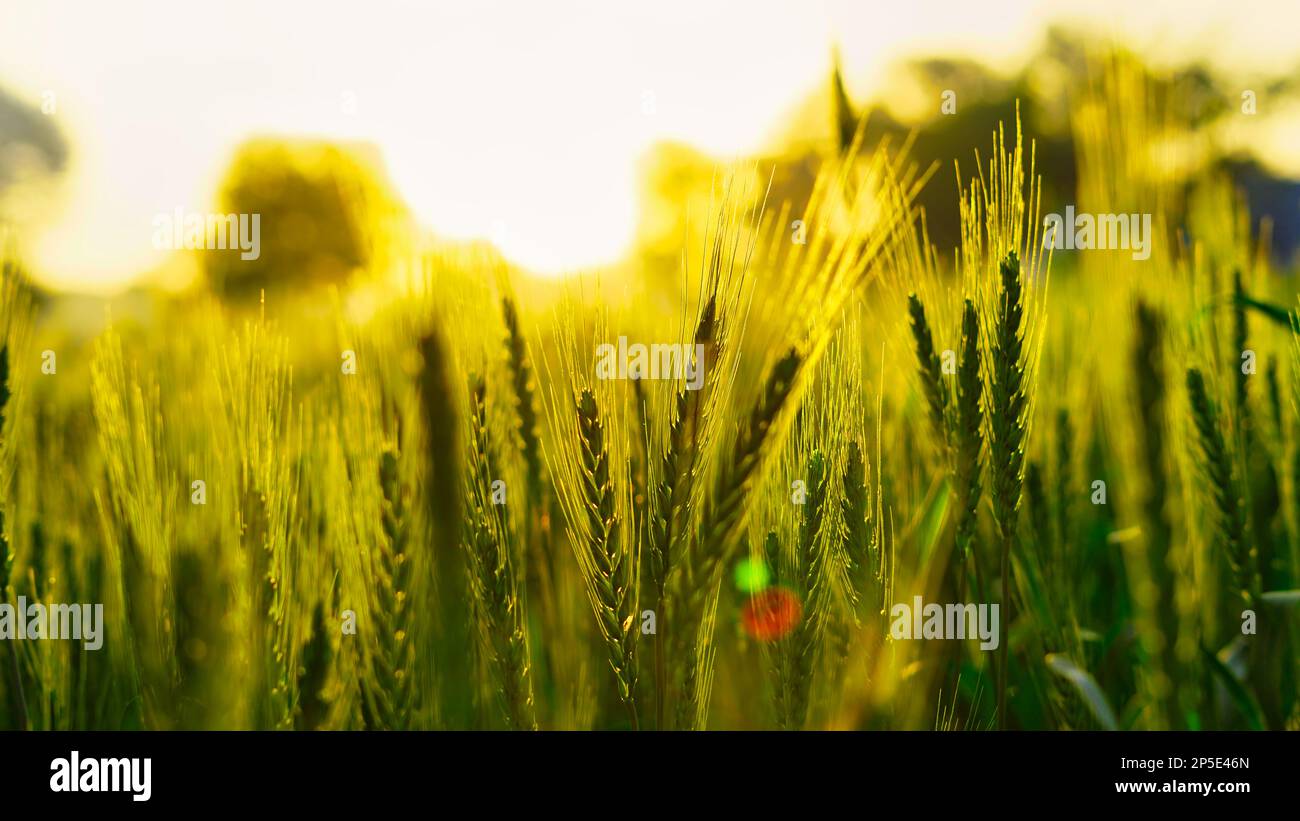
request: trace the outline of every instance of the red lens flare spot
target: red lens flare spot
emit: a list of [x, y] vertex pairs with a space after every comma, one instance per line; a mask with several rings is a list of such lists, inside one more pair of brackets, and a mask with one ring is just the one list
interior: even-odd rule
[[785, 588], [770, 588], [753, 595], [742, 611], [742, 623], [745, 630], [751, 637], [763, 641], [774, 641], [785, 637], [799, 624], [802, 613], [802, 603], [797, 595]]

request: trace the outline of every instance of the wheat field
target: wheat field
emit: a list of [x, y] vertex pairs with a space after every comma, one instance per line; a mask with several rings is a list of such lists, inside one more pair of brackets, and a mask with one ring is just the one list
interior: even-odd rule
[[[153, 318], [115, 317], [88, 341], [42, 318], [17, 254], [5, 255], [3, 293], [0, 595], [5, 603], [103, 603], [103, 648], [58, 641], [0, 641], [0, 727], [34, 729], [558, 730], [855, 729], [1297, 729], [1300, 721], [1300, 332], [1287, 271], [1276, 270], [1229, 182], [1206, 175], [1190, 195], [1146, 147], [1196, 134], [1144, 94], [1145, 73], [1120, 54], [1100, 64], [1073, 117], [1080, 211], [1151, 214], [1149, 258], [1117, 250], [1061, 255], [1046, 230], [1034, 139], [1015, 116], [942, 167], [912, 161], [907, 142], [866, 144], [865, 127], [820, 165], [802, 210], [770, 197], [771, 170], [758, 161], [720, 170], [678, 267], [681, 299], [662, 312], [639, 284], [596, 273], [541, 287], [491, 255], [465, 249], [423, 252], [361, 312], [345, 289], [305, 309], [276, 294], [236, 307], [202, 292], [176, 295]], [[686, 350], [681, 374], [634, 380], [600, 367], [599, 349], [620, 339]], [[992, 631], [930, 641], [922, 603], [977, 605]], [[960, 199], [960, 242], [936, 248], [916, 198], [937, 188]]]

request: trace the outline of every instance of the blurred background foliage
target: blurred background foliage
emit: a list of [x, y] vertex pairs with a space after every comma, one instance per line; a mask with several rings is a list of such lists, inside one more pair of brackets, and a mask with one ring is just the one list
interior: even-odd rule
[[[853, 99], [836, 64], [831, 77], [782, 123], [753, 167], [762, 180], [752, 197], [788, 206], [791, 221], [803, 212], [818, 170], [828, 157], [847, 148], [864, 117], [863, 145], [869, 149], [885, 141], [898, 146], [909, 144], [909, 157], [920, 167], [936, 166], [936, 177], [919, 195], [931, 241], [940, 249], [954, 249], [959, 241], [958, 182], [953, 160], [968, 172], [975, 169], [973, 146], [981, 146], [1000, 124], [1015, 120], [1017, 110], [1026, 133], [1032, 136], [1046, 211], [1062, 212], [1066, 204], [1077, 203], [1077, 147], [1071, 118], [1087, 82], [1095, 82], [1105, 49], [1098, 41], [1080, 32], [1055, 27], [1047, 31], [1040, 48], [1010, 76], [970, 59], [920, 58], [901, 61], [876, 97]], [[1251, 215], [1271, 221], [1271, 255], [1285, 266], [1291, 265], [1300, 246], [1300, 181], [1285, 175], [1245, 147], [1229, 145], [1231, 122], [1240, 115], [1241, 89], [1248, 87], [1279, 109], [1300, 90], [1300, 79], [1289, 71], [1245, 85], [1241, 78], [1220, 76], [1196, 62], [1169, 72], [1144, 68], [1139, 55], [1128, 54], [1147, 81], [1152, 106], [1164, 120], [1191, 125], [1199, 143], [1174, 173], [1180, 186], [1189, 190], [1201, 179], [1220, 171], [1241, 191]], [[718, 161], [678, 144], [662, 144], [643, 163], [641, 219], [635, 255], [659, 288], [670, 285], [677, 270], [688, 218], [679, 205], [684, 201], [707, 205]], [[955, 93], [955, 114], [942, 113], [944, 91]], [[686, 245], [699, 248], [699, 236]], [[1185, 212], [1170, 215], [1180, 222]]]
[[[908, 147], [908, 156], [921, 168], [934, 167], [934, 178], [919, 195], [931, 240], [939, 250], [954, 248], [959, 237], [954, 158], [962, 168], [975, 168], [972, 147], [1018, 114], [1033, 143], [1048, 211], [1077, 201], [1077, 102], [1086, 84], [1097, 80], [1106, 46], [1078, 29], [1048, 28], [1037, 50], [1013, 72], [1002, 72], [969, 58], [920, 57], [897, 62], [886, 83], [869, 96], [855, 96], [836, 59], [826, 82], [776, 124], [762, 152], [739, 163], [749, 170], [722, 192], [717, 169], [737, 158], [713, 156], [680, 142], [659, 142], [641, 159], [638, 219], [633, 242], [622, 263], [608, 267], [605, 277], [625, 279], [635, 292], [665, 309], [681, 300], [680, 266], [684, 249], [701, 249], [709, 205], [743, 192], [753, 210], [767, 204], [769, 218], [794, 222], [806, 207], [818, 172], [828, 159], [847, 149], [863, 120], [862, 147], [866, 152], [883, 143]], [[237, 264], [238, 254], [198, 252], [167, 265], [170, 275], [154, 271], [153, 281], [209, 287], [224, 297], [244, 303], [262, 291], [345, 284], [363, 270], [390, 277], [415, 248], [483, 246], [439, 239], [436, 226], [418, 226], [390, 183], [379, 149], [364, 143], [341, 143], [319, 138], [266, 135], [249, 139], [233, 151], [211, 203], [221, 213], [262, 213], [261, 259]], [[1254, 78], [1225, 76], [1196, 61], [1171, 69], [1143, 70], [1149, 85], [1149, 105], [1163, 120], [1191, 125], [1195, 141], [1183, 146], [1153, 146], [1183, 189], [1182, 203], [1198, 180], [1219, 172], [1238, 189], [1255, 221], [1268, 220], [1267, 249], [1277, 261], [1289, 266], [1300, 247], [1300, 181], [1273, 167], [1240, 139], [1239, 120], [1242, 88], [1249, 88], [1275, 112], [1297, 98], [1297, 79], [1293, 72]], [[47, 212], [70, 160], [67, 143], [41, 111], [0, 92], [0, 222], [19, 228]], [[954, 95], [955, 113], [941, 111], [948, 91]]]

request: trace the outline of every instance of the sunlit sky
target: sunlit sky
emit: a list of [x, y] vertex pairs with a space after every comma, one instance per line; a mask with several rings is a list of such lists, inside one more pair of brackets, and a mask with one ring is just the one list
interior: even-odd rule
[[[803, 97], [827, 77], [832, 43], [838, 43], [853, 92], [867, 95], [890, 61], [914, 53], [971, 54], [1006, 66], [1034, 46], [1045, 22], [1079, 17], [1067, 3], [1023, 0], [727, 2], [684, 0], [573, 2], [405, 2], [382, 0], [353, 3], [224, 0], [220, 3], [0, 0], [0, 85], [37, 107], [46, 90], [57, 94], [56, 117], [74, 152], [58, 214], [27, 244], [33, 268], [51, 285], [96, 290], [115, 289], [161, 261], [151, 243], [153, 218], [161, 212], [210, 210], [218, 178], [238, 141], [255, 134], [308, 135], [374, 142], [382, 152], [390, 177], [421, 222], [442, 236], [495, 238], [509, 257], [543, 274], [614, 261], [627, 249], [636, 223], [636, 162], [656, 139], [680, 139], [727, 159], [756, 149]], [[1091, 2], [1086, 17], [1103, 31], [1134, 34], [1151, 52], [1214, 55], [1232, 67], [1276, 72], [1297, 65], [1293, 1], [1137, 3]]]

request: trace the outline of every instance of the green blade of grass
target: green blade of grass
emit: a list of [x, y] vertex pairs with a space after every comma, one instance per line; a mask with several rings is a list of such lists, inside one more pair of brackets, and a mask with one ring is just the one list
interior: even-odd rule
[[1294, 606], [1300, 603], [1300, 590], [1285, 590], [1283, 591], [1271, 591], [1263, 593], [1261, 597], [1267, 603], [1280, 606]]
[[1202, 656], [1213, 675], [1224, 687], [1234, 704], [1245, 719], [1249, 728], [1253, 730], [1265, 730], [1265, 725], [1262, 709], [1257, 699], [1244, 683], [1216, 655], [1202, 647]]
[[1048, 654], [1045, 658], [1045, 663], [1052, 672], [1062, 677], [1073, 685], [1104, 729], [1111, 730], [1119, 729], [1115, 714], [1104, 693], [1092, 675], [1065, 656], [1057, 654]]

